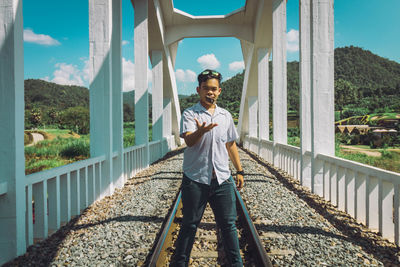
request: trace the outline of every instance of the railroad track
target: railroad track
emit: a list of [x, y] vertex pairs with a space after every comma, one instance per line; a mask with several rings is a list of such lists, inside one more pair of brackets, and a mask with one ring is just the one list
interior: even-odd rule
[[[215, 222], [213, 213], [208, 203], [200, 224], [198, 228], [190, 259], [189, 266], [218, 266], [226, 264], [222, 244]], [[238, 216], [237, 224], [240, 248], [244, 266], [273, 266], [258, 235], [257, 231], [250, 217], [240, 193], [235, 188]], [[179, 192], [166, 220], [156, 242], [157, 242], [150, 257], [147, 262], [146, 266], [168, 266], [175, 249], [174, 244], [177, 238], [179, 231], [182, 217], [181, 208], [181, 192]]]

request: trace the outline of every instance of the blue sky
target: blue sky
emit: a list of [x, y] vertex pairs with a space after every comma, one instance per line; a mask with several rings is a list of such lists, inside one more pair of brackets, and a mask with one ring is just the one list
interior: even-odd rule
[[[61, 84], [72, 84], [88, 86], [88, 59], [89, 55], [88, 32], [88, 1], [77, 0], [59, 1], [41, 0], [41, 1], [23, 1], [24, 23], [24, 45], [25, 79], [32, 78], [43, 79]], [[400, 12], [400, 0], [335, 0], [335, 47], [342, 47], [352, 45], [361, 47], [381, 56], [400, 63], [400, 21], [397, 16]], [[175, 68], [179, 94], [190, 94], [195, 93], [196, 83], [196, 74], [208, 66], [221, 72], [225, 80], [244, 70], [239, 39], [231, 38], [189, 38], [182, 41], [179, 45]], [[123, 47], [124, 91], [134, 89], [133, 25], [134, 13], [130, 0], [121, 0], [123, 12]], [[198, 1], [174, 0], [175, 7], [193, 15], [219, 15], [228, 13], [244, 5], [245, 0], [206, 0]], [[298, 60], [298, 33], [299, 27], [298, 0], [287, 0], [288, 61]]]

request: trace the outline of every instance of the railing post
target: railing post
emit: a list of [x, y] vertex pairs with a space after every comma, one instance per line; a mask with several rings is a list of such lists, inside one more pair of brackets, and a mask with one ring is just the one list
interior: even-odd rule
[[24, 131], [24, 72], [23, 49], [23, 23], [22, 0], [0, 0], [0, 96], [0, 122], [0, 193], [0, 266], [15, 257], [22, 254], [26, 251], [25, 222], [26, 199], [25, 188], [25, 167], [23, 135]]
[[148, 0], [136, 0], [133, 1], [135, 17], [134, 18], [134, 46], [135, 68], [135, 141], [135, 145], [146, 144], [145, 166], [149, 166], [149, 112], [148, 89], [148, 59], [149, 45], [148, 41], [149, 37], [148, 30]]
[[[278, 143], [287, 144], [287, 73], [286, 50], [286, 1], [282, 0], [273, 0], [273, 57], [273, 131], [273, 136], [274, 144]], [[274, 153], [274, 166], [279, 160], [279, 148], [278, 153]]]

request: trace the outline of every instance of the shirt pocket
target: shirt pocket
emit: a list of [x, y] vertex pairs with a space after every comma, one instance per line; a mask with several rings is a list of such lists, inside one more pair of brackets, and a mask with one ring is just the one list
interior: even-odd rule
[[227, 141], [227, 133], [226, 132], [224, 133], [223, 134], [219, 136], [218, 141], [222, 143], [226, 143]]

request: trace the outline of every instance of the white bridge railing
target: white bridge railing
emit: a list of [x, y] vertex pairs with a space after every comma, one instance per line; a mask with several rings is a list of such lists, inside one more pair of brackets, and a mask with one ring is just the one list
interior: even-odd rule
[[[26, 236], [27, 246], [32, 245], [35, 240], [40, 240], [44, 239], [56, 231], [74, 217], [80, 215], [82, 211], [94, 202], [106, 196], [110, 183], [118, 184], [117, 180], [122, 178], [115, 176], [113, 180], [106, 176], [106, 156], [101, 156], [80, 161], [74, 163], [28, 175], [26, 175]], [[146, 145], [138, 145], [124, 149], [123, 155], [124, 169], [122, 179], [125, 181], [148, 166], [146, 152]], [[161, 158], [170, 150], [175, 148], [174, 135], [162, 140], [149, 142], [149, 164]], [[114, 153], [113, 158], [118, 157], [118, 153]]]
[[[322, 193], [321, 197], [335, 205], [340, 210], [345, 212], [374, 231], [379, 231], [383, 237], [399, 245], [400, 243], [400, 197], [399, 193], [400, 181], [400, 174], [333, 156], [329, 156], [318, 154], [315, 160], [320, 162], [323, 167], [323, 176]], [[274, 148], [273, 142], [246, 136], [242, 145], [247, 149], [257, 154], [264, 159], [272, 163], [277, 167], [288, 173], [296, 179], [300, 180], [301, 168], [300, 162], [301, 158], [300, 148], [282, 144], [276, 144]], [[311, 156], [310, 151], [305, 154]]]

